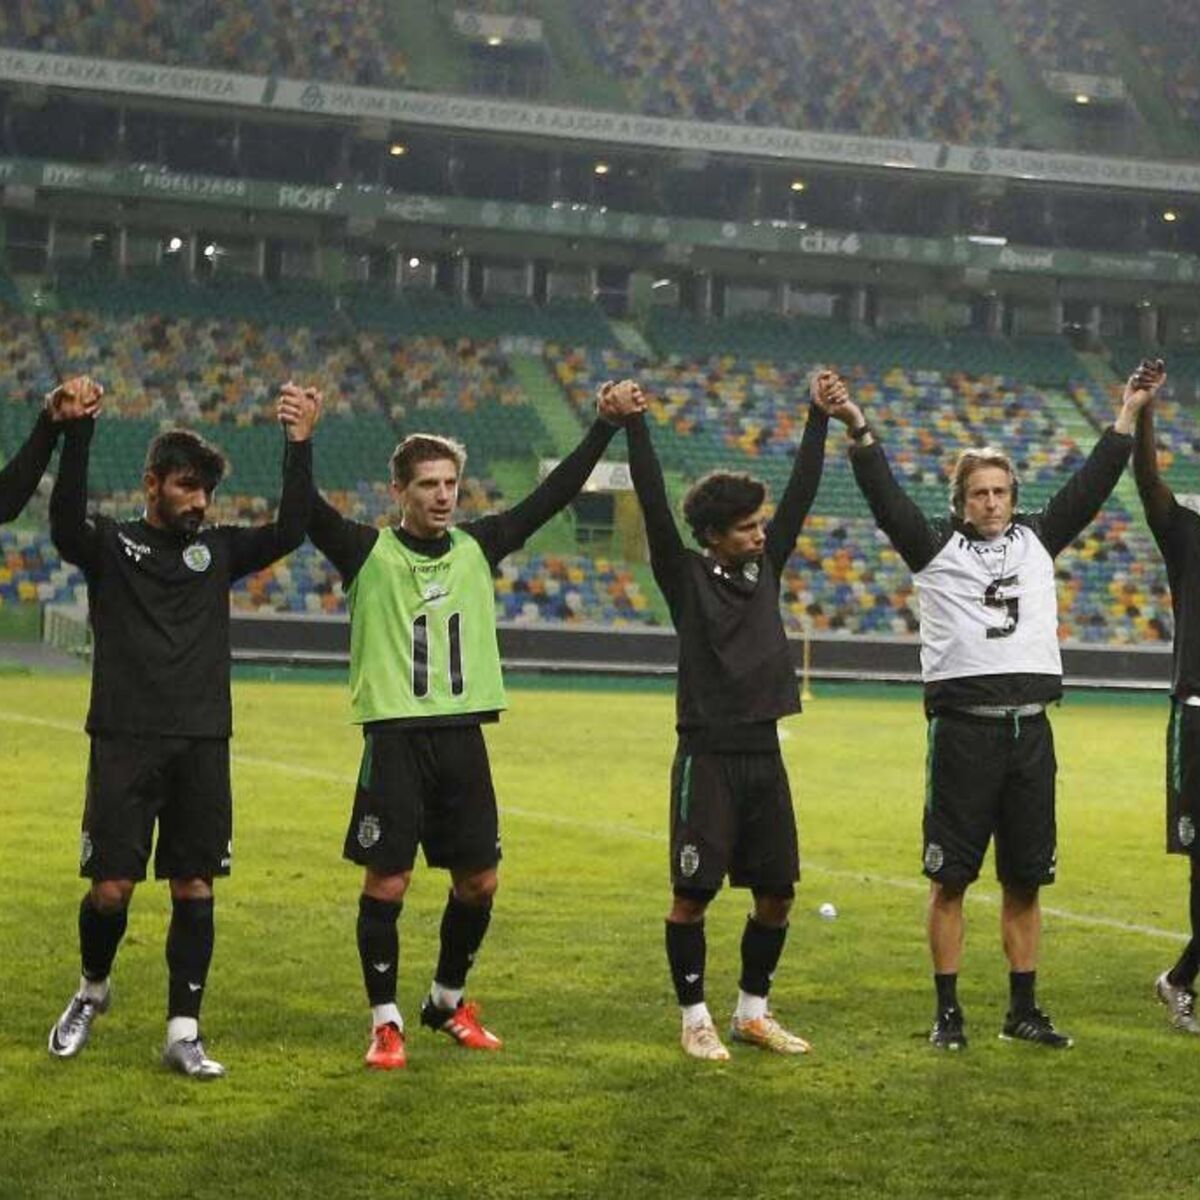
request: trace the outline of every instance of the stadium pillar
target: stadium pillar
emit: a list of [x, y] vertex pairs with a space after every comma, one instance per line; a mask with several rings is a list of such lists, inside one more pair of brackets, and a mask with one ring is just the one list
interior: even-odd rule
[[864, 327], [868, 324], [869, 302], [869, 294], [867, 286], [859, 285], [852, 290], [850, 298], [850, 321], [853, 326]]
[[1065, 316], [1064, 309], [1064, 304], [1061, 298], [1055, 298], [1051, 304], [1051, 325], [1053, 333], [1061, 335], [1063, 333]]
[[1086, 323], [1087, 344], [1090, 348], [1098, 346], [1101, 340], [1102, 312], [1102, 306], [1098, 301], [1089, 305]]
[[122, 224], [117, 231], [117, 245], [116, 266], [118, 275], [123, 277], [126, 273], [128, 264], [128, 228]]
[[1160, 315], [1158, 307], [1146, 301], [1138, 310], [1138, 327], [1139, 339], [1143, 347], [1153, 347], [1159, 345], [1159, 335]]
[[996, 293], [988, 295], [986, 318], [986, 331], [989, 336], [996, 337], [1002, 336], [1004, 328], [1005, 304], [1003, 297]]

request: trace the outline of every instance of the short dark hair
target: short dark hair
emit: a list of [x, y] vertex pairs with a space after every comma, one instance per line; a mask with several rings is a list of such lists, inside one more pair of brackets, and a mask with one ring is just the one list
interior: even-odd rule
[[755, 513], [764, 503], [767, 490], [764, 483], [748, 474], [724, 471], [714, 471], [705, 475], [690, 488], [683, 501], [684, 516], [697, 542], [703, 547], [708, 547], [707, 532], [723, 533], [738, 521]]
[[174, 473], [187, 472], [196, 474], [206, 491], [213, 492], [224, 477], [228, 464], [222, 452], [191, 430], [175, 429], [159, 434], [150, 442], [145, 460], [144, 471], [162, 481]]
[[407, 436], [396, 446], [390, 461], [392, 483], [402, 488], [412, 480], [416, 466], [423, 462], [450, 460], [455, 463], [458, 475], [462, 477], [467, 457], [466, 447], [455, 439], [426, 433], [415, 433]]

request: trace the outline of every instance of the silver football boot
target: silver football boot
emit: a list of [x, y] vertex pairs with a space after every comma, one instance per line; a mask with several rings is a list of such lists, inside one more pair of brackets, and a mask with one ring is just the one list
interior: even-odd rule
[[111, 987], [102, 1000], [87, 999], [77, 994], [73, 996], [67, 1007], [50, 1030], [48, 1048], [51, 1054], [61, 1058], [73, 1057], [80, 1053], [87, 1044], [94, 1019], [109, 1010], [112, 995]]
[[179, 1039], [169, 1043], [163, 1048], [162, 1061], [167, 1068], [189, 1077], [203, 1081], [220, 1078], [225, 1075], [225, 1068], [219, 1063], [207, 1057], [202, 1041], [199, 1037], [192, 1039]]

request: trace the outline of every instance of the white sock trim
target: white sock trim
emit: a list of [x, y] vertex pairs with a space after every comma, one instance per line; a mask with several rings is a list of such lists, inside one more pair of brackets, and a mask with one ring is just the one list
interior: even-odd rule
[[109, 993], [109, 982], [107, 978], [96, 981], [91, 980], [81, 975], [78, 996], [86, 1000], [102, 1003]]
[[167, 1041], [168, 1045], [181, 1040], [194, 1040], [199, 1037], [198, 1022], [196, 1018], [177, 1016], [168, 1019], [167, 1028]]
[[396, 1025], [400, 1032], [404, 1032], [404, 1023], [403, 1018], [396, 1004], [393, 1002], [372, 1007], [372, 1023], [374, 1027], [389, 1023]]
[[697, 1004], [680, 1007], [682, 1024], [685, 1028], [699, 1025], [712, 1024], [712, 1018], [706, 1003], [702, 1001]]
[[456, 989], [446, 987], [434, 980], [431, 984], [429, 995], [434, 1005], [445, 1010], [455, 1010], [463, 998], [464, 990], [460, 988]]
[[760, 1019], [766, 1015], [768, 1010], [767, 998], [763, 996], [757, 996], [740, 990], [734, 1017], [740, 1021], [747, 1021]]

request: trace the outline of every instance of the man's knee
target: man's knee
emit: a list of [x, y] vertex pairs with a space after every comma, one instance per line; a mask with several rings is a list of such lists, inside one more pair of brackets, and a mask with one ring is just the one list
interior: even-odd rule
[[170, 894], [174, 900], [186, 901], [191, 900], [207, 900], [213, 897], [212, 878], [200, 877], [171, 879], [169, 883]]
[[715, 890], [698, 889], [676, 889], [673, 895], [671, 908], [666, 920], [675, 924], [695, 924], [703, 920], [707, 907], [715, 895]]
[[456, 872], [452, 875], [454, 896], [463, 904], [480, 907], [490, 903], [498, 888], [498, 872], [494, 867], [476, 871]]
[[92, 906], [101, 913], [113, 913], [128, 907], [135, 887], [134, 880], [94, 880], [91, 885], [90, 896]]
[[794, 897], [794, 890], [792, 894], [754, 892], [755, 909], [754, 916], [758, 924], [773, 928], [781, 928], [787, 924]]
[[364, 877], [363, 894], [377, 900], [397, 904], [401, 902], [408, 889], [412, 874], [411, 870], [392, 874], [384, 874], [368, 869]]

